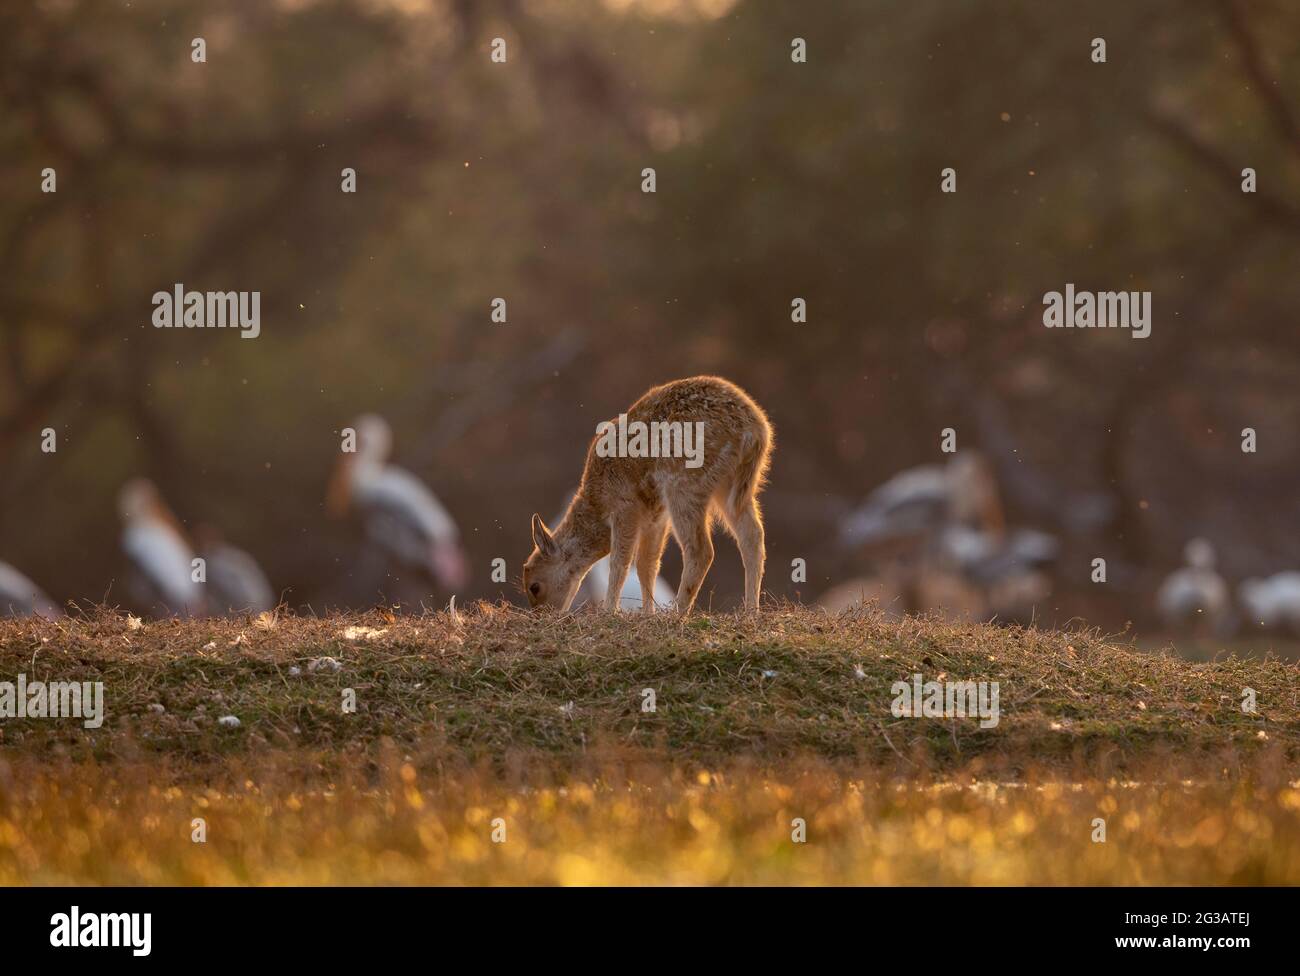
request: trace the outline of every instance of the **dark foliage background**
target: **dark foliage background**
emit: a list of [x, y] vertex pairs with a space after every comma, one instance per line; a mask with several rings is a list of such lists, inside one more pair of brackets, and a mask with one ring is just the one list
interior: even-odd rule
[[[937, 460], [941, 427], [994, 456], [1013, 521], [1059, 532], [1066, 541], [1053, 612], [1113, 627], [1148, 619], [1151, 589], [1195, 533], [1214, 539], [1229, 578], [1300, 566], [1300, 341], [1300, 7], [1287, 1], [784, 3], [773, 0], [440, 0], [149, 0], [128, 4], [48, 0], [0, 7], [0, 553], [62, 599], [111, 600], [121, 572], [114, 494], [129, 475], [150, 474], [185, 522], [210, 521], [257, 555], [292, 605], [314, 603], [345, 573], [359, 533], [325, 517], [322, 500], [340, 429], [365, 409], [386, 413], [396, 428], [395, 460], [422, 475], [459, 519], [476, 571], [469, 596], [497, 596], [488, 565], [499, 555], [518, 573], [532, 510], [552, 515], [576, 481], [593, 426], [663, 379], [714, 371], [742, 384], [770, 411], [779, 441], [768, 495], [769, 591], [806, 599], [861, 568], [831, 544], [837, 517], [901, 467]], [[179, 281], [193, 288], [262, 291], [262, 337], [152, 329], [150, 295]], [[1043, 329], [1041, 296], [1071, 280], [1081, 288], [1152, 290], [1153, 336]], [[1070, 509], [1093, 491], [1113, 499], [1114, 523], [1082, 533], [1070, 528]], [[736, 602], [741, 567], [729, 545], [709, 578], [717, 607]], [[1103, 597], [1086, 580], [1096, 554], [1117, 567]], [[809, 584], [788, 583], [792, 557], [809, 560]], [[940, 169], [957, 168], [958, 194], [938, 193]], [[790, 38], [807, 38], [810, 63], [791, 64]], [[358, 169], [359, 193], [340, 193], [342, 167]], [[1258, 429], [1259, 453], [1239, 451], [1242, 427]], [[40, 453], [40, 429], [57, 429], [59, 452]], [[1239, 192], [1244, 166], [1258, 170], [1259, 193]], [[790, 322], [792, 297], [808, 299], [809, 322]], [[509, 323], [489, 321], [489, 302], [507, 298]], [[40, 193], [42, 168], [57, 168], [58, 193]], [[639, 192], [644, 166], [657, 168], [658, 193]], [[191, 37], [207, 40], [207, 64], [190, 62]], [[488, 59], [495, 36], [508, 40], [507, 65]], [[1094, 36], [1107, 38], [1108, 63], [1089, 61]]]

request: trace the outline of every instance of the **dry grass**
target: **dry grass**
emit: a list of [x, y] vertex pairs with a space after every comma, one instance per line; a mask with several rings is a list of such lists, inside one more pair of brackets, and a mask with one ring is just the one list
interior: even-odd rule
[[[165, 621], [133, 627], [125, 617], [104, 613], [60, 622], [0, 621], [0, 676], [104, 681], [108, 717], [102, 730], [90, 731], [71, 721], [0, 721], [0, 747], [39, 754], [110, 760], [156, 755], [198, 763], [281, 748], [366, 749], [385, 736], [438, 760], [497, 761], [512, 751], [541, 752], [555, 764], [581, 760], [595, 743], [707, 764], [739, 757], [755, 760], [801, 757], [948, 768], [982, 755], [1013, 764], [1066, 766], [1097, 755], [1142, 756], [1159, 749], [1189, 757], [1230, 746], [1248, 752], [1271, 742], [1295, 757], [1300, 742], [1300, 683], [1294, 663], [1236, 659], [1200, 664], [1110, 644], [1097, 635], [948, 625], [914, 618], [895, 624], [867, 611], [834, 618], [814, 610], [790, 607], [752, 616], [648, 617], [586, 613], [546, 619], [503, 606], [480, 605], [454, 619], [448, 615]], [[891, 684], [915, 673], [931, 678], [999, 681], [1002, 719], [996, 728], [980, 729], [975, 721], [898, 719], [890, 714]], [[1258, 714], [1242, 713], [1239, 702], [1247, 686], [1257, 692]], [[657, 711], [641, 711], [644, 688], [656, 689]], [[311, 660], [337, 659], [340, 671], [309, 670]], [[357, 712], [342, 712], [344, 688], [356, 690]], [[235, 715], [242, 726], [232, 732], [216, 726], [220, 715]]]
[[[1200, 664], [1114, 645], [1098, 636], [885, 620], [865, 610], [836, 618], [790, 606], [754, 616], [541, 617], [481, 604], [461, 614], [137, 623], [106, 612], [66, 621], [0, 621], [0, 678], [103, 680], [109, 717], [101, 730], [85, 730], [77, 720], [0, 720], [0, 883], [1300, 883], [1300, 683], [1293, 663], [1235, 659]], [[1002, 721], [986, 730], [973, 720], [894, 718], [890, 685], [913, 675], [1000, 682]], [[1245, 687], [1256, 690], [1258, 714], [1243, 713], [1238, 704]], [[190, 841], [194, 817], [207, 820], [207, 843]], [[807, 844], [791, 841], [794, 818], [807, 821]], [[656, 689], [657, 711], [642, 712], [642, 688]], [[340, 708], [345, 687], [357, 691], [357, 713]], [[1096, 817], [1107, 820], [1107, 842], [1091, 841]], [[491, 841], [497, 817], [506, 824], [506, 843]], [[341, 662], [338, 671], [308, 665], [324, 656]], [[216, 718], [237, 715], [240, 728], [220, 728]]]

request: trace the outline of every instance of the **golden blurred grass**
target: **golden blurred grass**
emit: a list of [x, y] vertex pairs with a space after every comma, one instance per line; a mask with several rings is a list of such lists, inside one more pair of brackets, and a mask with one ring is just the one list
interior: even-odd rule
[[[1300, 783], [1288, 779], [1275, 752], [1231, 773], [1207, 761], [1200, 778], [1183, 782], [1164, 779], [1162, 764], [1151, 764], [1149, 779], [1031, 777], [1014, 783], [960, 774], [939, 780], [898, 778], [816, 762], [690, 770], [682, 766], [597, 767], [532, 784], [483, 768], [421, 773], [408, 758], [389, 748], [378, 760], [354, 758], [322, 778], [312, 758], [287, 754], [269, 758], [256, 772], [231, 770], [208, 783], [170, 781], [154, 763], [62, 764], [54, 769], [28, 760], [0, 765], [0, 883], [7, 884], [793, 884], [1294, 884], [1300, 881]], [[206, 843], [191, 840], [195, 817], [206, 820]], [[1105, 818], [1106, 840], [1094, 843], [1094, 818]], [[795, 818], [806, 823], [806, 842], [792, 840]]]
[[[802, 607], [774, 607], [758, 615], [539, 616], [483, 603], [461, 613], [142, 622], [104, 611], [58, 621], [0, 621], [0, 677], [104, 681], [108, 720], [95, 731], [74, 720], [0, 720], [0, 884], [1089, 884], [1300, 883], [1300, 683], [1295, 665], [1269, 658], [1198, 663], [1113, 643], [1092, 632], [1043, 632], [915, 619], [889, 621], [868, 608], [834, 616]], [[975, 720], [899, 718], [890, 714], [891, 683], [914, 674], [1000, 683], [1001, 721], [983, 730]], [[349, 687], [357, 694], [357, 712], [344, 713], [339, 696]], [[206, 843], [190, 839], [196, 816], [206, 820]], [[644, 688], [656, 689], [656, 711], [642, 711]], [[1239, 707], [1246, 688], [1255, 691], [1257, 712]], [[791, 838], [796, 817], [806, 822], [806, 843]], [[1106, 842], [1093, 843], [1096, 817], [1106, 821]]]

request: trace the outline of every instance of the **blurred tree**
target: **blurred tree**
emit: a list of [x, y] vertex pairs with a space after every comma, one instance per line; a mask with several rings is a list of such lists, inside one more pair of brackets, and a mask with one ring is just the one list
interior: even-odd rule
[[[209, 520], [259, 556], [292, 603], [309, 602], [347, 573], [357, 536], [324, 520], [321, 504], [340, 429], [365, 409], [386, 412], [396, 427], [395, 457], [433, 485], [462, 523], [479, 581], [471, 595], [497, 595], [485, 568], [498, 555], [517, 571], [532, 510], [550, 515], [576, 481], [590, 433], [653, 382], [710, 370], [740, 381], [771, 411], [779, 438], [768, 504], [773, 592], [810, 597], [852, 567], [830, 545], [834, 517], [900, 467], [935, 459], [941, 427], [995, 454], [1014, 518], [1075, 534], [1065, 560], [1082, 585], [1092, 554], [1128, 563], [1133, 588], [1109, 613], [1124, 620], [1194, 531], [1215, 536], [1232, 575], [1300, 564], [1300, 474], [1296, 246], [1300, 231], [1300, 9], [1282, 0], [1067, 4], [791, 4], [768, 0], [484, 0], [145, 0], [126, 8], [76, 0], [47, 0], [0, 11], [0, 552], [63, 598], [100, 599], [118, 572], [113, 494], [128, 475], [150, 473], [185, 520]], [[1153, 290], [1152, 338], [1043, 329], [1040, 297], [1070, 280], [1082, 288]], [[151, 329], [149, 296], [179, 281], [198, 289], [262, 291], [262, 337]], [[720, 554], [718, 603], [737, 596], [741, 568]], [[1114, 516], [1104, 528], [1074, 516], [1101, 493]], [[808, 588], [788, 582], [779, 568], [796, 555], [810, 560]], [[1254, 425], [1267, 448], [1244, 462], [1236, 432]], [[58, 454], [40, 454], [39, 430], [59, 431]], [[508, 323], [489, 321], [493, 298], [508, 299]], [[639, 192], [644, 166], [657, 168], [658, 192]], [[943, 168], [957, 170], [957, 193], [938, 192]], [[357, 193], [340, 192], [342, 168], [357, 170]], [[1107, 38], [1107, 63], [1091, 62], [1093, 37]], [[808, 63], [791, 62], [792, 38], [807, 40]], [[1241, 193], [1240, 170], [1258, 172], [1258, 192]], [[44, 168], [58, 171], [57, 193], [39, 192]], [[190, 61], [190, 40], [205, 37], [207, 62]], [[807, 300], [807, 322], [790, 321], [793, 298]], [[494, 37], [507, 41], [504, 65], [489, 58]]]

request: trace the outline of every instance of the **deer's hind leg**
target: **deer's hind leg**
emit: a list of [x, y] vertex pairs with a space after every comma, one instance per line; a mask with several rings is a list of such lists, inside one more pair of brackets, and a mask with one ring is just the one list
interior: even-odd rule
[[696, 499], [685, 497], [678, 497], [669, 501], [668, 506], [673, 533], [683, 552], [683, 571], [675, 603], [676, 610], [683, 615], [689, 614], [695, 602], [704, 579], [711, 566], [714, 556], [714, 549], [711, 537], [709, 504], [707, 499]]
[[734, 507], [721, 506], [724, 519], [730, 531], [735, 538], [742, 558], [745, 574], [745, 609], [758, 609], [765, 563], [765, 531], [757, 500], [751, 496]]

